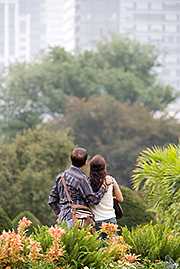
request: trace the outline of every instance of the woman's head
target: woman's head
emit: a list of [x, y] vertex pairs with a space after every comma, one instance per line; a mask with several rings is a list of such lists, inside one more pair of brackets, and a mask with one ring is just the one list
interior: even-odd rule
[[100, 155], [96, 155], [90, 160], [89, 165], [90, 163], [90, 181], [93, 191], [98, 191], [98, 190], [101, 186], [105, 178], [107, 173], [106, 170], [106, 162], [104, 158]]

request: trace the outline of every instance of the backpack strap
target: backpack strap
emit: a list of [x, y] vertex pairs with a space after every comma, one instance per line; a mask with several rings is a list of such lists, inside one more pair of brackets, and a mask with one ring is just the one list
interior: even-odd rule
[[62, 182], [64, 189], [65, 192], [67, 197], [68, 202], [73, 210], [75, 210], [79, 209], [91, 211], [90, 208], [84, 205], [76, 204], [74, 204], [69, 193], [68, 189], [64, 176], [61, 176], [59, 179], [59, 183]]
[[67, 199], [70, 205], [73, 203], [73, 202], [69, 193], [67, 185], [65, 181], [64, 175], [60, 177], [59, 182], [59, 183], [62, 182], [64, 188], [65, 194], [66, 192]]

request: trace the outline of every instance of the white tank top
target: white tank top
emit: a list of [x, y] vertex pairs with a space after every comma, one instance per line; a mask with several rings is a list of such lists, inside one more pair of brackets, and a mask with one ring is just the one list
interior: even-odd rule
[[92, 206], [91, 209], [94, 214], [95, 218], [95, 221], [102, 221], [107, 219], [114, 218], [115, 216], [115, 212], [113, 206], [113, 183], [108, 186], [108, 190], [107, 191], [102, 198], [99, 204], [97, 205]]

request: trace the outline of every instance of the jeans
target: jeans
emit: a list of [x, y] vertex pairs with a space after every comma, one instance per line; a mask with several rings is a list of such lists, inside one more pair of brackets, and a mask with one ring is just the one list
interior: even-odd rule
[[66, 220], [67, 226], [69, 229], [72, 228], [73, 224], [74, 224], [72, 219], [68, 219], [70, 220]]
[[101, 225], [104, 223], [110, 223], [117, 224], [117, 222], [116, 218], [112, 218], [108, 219], [100, 221], [96, 221], [95, 223], [95, 227], [97, 231], [101, 229]]

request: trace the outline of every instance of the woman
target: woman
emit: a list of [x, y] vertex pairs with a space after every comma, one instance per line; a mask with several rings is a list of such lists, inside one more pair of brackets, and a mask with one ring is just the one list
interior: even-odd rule
[[122, 202], [123, 201], [123, 197], [120, 189], [115, 179], [107, 174], [106, 167], [106, 163], [104, 158], [100, 155], [95, 155], [90, 161], [90, 183], [94, 192], [97, 192], [103, 183], [104, 182], [108, 185], [108, 189], [106, 193], [104, 195], [99, 204], [92, 207], [92, 210], [94, 214], [95, 218], [96, 226], [96, 230], [100, 230], [102, 223], [112, 223], [116, 224], [117, 223], [115, 213], [115, 211], [113, 207], [113, 198], [116, 198], [118, 202]]

